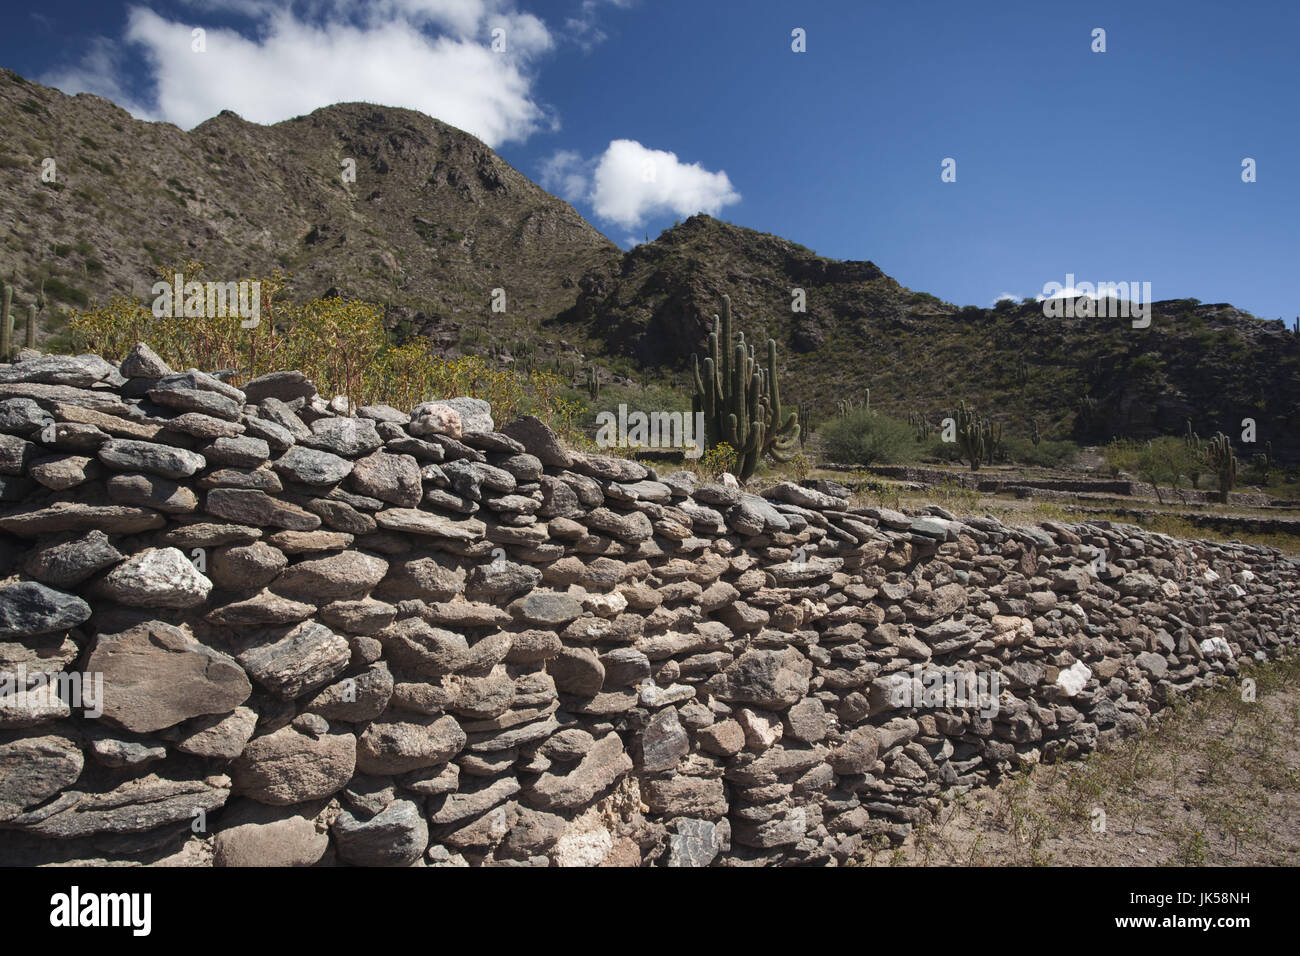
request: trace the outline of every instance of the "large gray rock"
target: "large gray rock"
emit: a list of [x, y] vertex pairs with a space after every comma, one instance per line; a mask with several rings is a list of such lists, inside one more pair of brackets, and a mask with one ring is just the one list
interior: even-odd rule
[[382, 446], [383, 442], [376, 429], [374, 422], [370, 419], [343, 417], [331, 417], [314, 420], [310, 426], [311, 436], [300, 440], [302, 443], [350, 459], [369, 454]]
[[92, 371], [87, 365], [70, 356], [56, 355], [46, 355], [0, 368], [0, 383], [35, 383], [83, 388], [94, 384], [105, 377], [103, 372]]
[[495, 427], [491, 414], [491, 407], [489, 403], [481, 399], [466, 397], [461, 397], [444, 400], [440, 403], [454, 409], [460, 415], [463, 434], [494, 432]]
[[423, 486], [420, 466], [414, 456], [403, 454], [392, 454], [382, 451], [377, 451], [355, 462], [351, 477], [352, 486], [359, 492], [402, 507], [417, 507], [423, 498]]
[[513, 420], [501, 428], [502, 433], [520, 442], [528, 453], [537, 457], [544, 465], [562, 468], [569, 468], [573, 462], [572, 457], [559, 440], [558, 435], [536, 416], [525, 415]]
[[353, 467], [352, 462], [330, 452], [295, 444], [271, 465], [281, 476], [305, 485], [322, 486], [335, 484], [349, 475]]
[[159, 379], [173, 374], [173, 370], [145, 343], [139, 341], [127, 354], [123, 359], [120, 366], [120, 374], [127, 378]]
[[83, 623], [92, 615], [88, 604], [76, 596], [57, 591], [37, 582], [21, 582], [0, 589], [0, 637], [25, 637], [65, 630]]
[[123, 471], [138, 471], [174, 479], [192, 476], [206, 466], [206, 459], [198, 453], [167, 445], [127, 439], [111, 439], [99, 446], [98, 455], [100, 461], [112, 468]]
[[656, 772], [673, 770], [690, 750], [690, 740], [682, 726], [676, 708], [666, 706], [652, 718], [641, 735], [641, 769], [646, 772]]
[[117, 634], [100, 635], [85, 667], [88, 673], [103, 673], [104, 690], [103, 715], [136, 733], [146, 733], [169, 727], [189, 718], [207, 714], [226, 714], [248, 699], [252, 688], [245, 673], [233, 659], [188, 637], [179, 629], [161, 622], [148, 622]]
[[340, 857], [345, 861], [359, 866], [405, 866], [420, 860], [428, 843], [428, 828], [417, 804], [408, 800], [395, 800], [379, 813], [368, 819], [361, 819], [346, 809], [335, 819], [332, 829]]
[[153, 508], [166, 513], [190, 513], [198, 508], [198, 498], [194, 491], [178, 482], [156, 476], [141, 474], [119, 474], [111, 477], [106, 484], [109, 497], [115, 504], [134, 505]]

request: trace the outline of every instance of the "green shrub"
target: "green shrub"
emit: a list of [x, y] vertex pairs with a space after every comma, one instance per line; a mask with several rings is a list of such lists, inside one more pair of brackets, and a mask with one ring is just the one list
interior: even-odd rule
[[861, 465], [898, 463], [915, 456], [916, 448], [912, 430], [907, 424], [864, 409], [860, 409], [827, 422], [821, 429], [826, 457], [834, 463]]
[[1079, 454], [1079, 446], [1071, 441], [1054, 441], [1042, 440], [1036, 447], [1029, 439], [1010, 438], [1005, 440], [1006, 449], [1011, 460], [1019, 464], [1032, 466], [1061, 468], [1072, 464]]

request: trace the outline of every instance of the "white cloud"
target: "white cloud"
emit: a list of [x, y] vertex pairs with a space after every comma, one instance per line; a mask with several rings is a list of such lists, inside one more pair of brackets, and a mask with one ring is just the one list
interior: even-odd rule
[[604, 4], [626, 10], [633, 5], [634, 0], [581, 0], [577, 10], [574, 15], [567, 18], [565, 22], [564, 37], [577, 43], [582, 49], [589, 51], [607, 38], [607, 34], [597, 26], [599, 10]]
[[[250, 31], [206, 27], [206, 53], [191, 52], [191, 30], [203, 22], [174, 22], [140, 6], [130, 7], [124, 38], [126, 51], [99, 40], [78, 66], [49, 74], [43, 80], [68, 92], [91, 92], [107, 96], [142, 118], [166, 120], [188, 129], [228, 108], [257, 123], [274, 123], [338, 102], [363, 101], [416, 109], [472, 133], [494, 147], [554, 125], [533, 91], [535, 60], [556, 45], [544, 22], [531, 14], [516, 11], [509, 0], [332, 0], [306, 4], [274, 3], [266, 0], [190, 0], [206, 13], [217, 9], [251, 19]], [[134, 102], [119, 85], [121, 55], [142, 55], [154, 87], [151, 105]], [[491, 50], [493, 28], [504, 28], [505, 52]]]
[[540, 185], [544, 188], [571, 203], [587, 199], [594, 162], [585, 160], [575, 151], [559, 150], [543, 163], [540, 173]]
[[710, 172], [697, 163], [683, 164], [673, 152], [651, 149], [633, 140], [613, 140], [602, 155], [592, 160], [584, 160], [573, 151], [558, 151], [544, 164], [541, 176], [542, 185], [572, 202], [581, 199], [590, 203], [597, 217], [624, 228], [638, 227], [655, 214], [692, 215], [699, 212], [715, 215], [725, 206], [741, 200], [725, 171]]
[[1011, 300], [1015, 302], [1020, 302], [1021, 297], [1008, 292], [1004, 292], [997, 296], [993, 302], [993, 305], [997, 305], [998, 302], [1005, 300]]

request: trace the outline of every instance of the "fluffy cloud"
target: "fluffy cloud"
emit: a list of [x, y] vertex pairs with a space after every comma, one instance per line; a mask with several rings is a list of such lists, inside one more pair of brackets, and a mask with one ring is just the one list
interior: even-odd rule
[[[419, 110], [476, 135], [492, 146], [524, 139], [537, 130], [555, 125], [533, 93], [535, 59], [554, 47], [554, 39], [539, 18], [513, 9], [510, 0], [338, 0], [290, 5], [266, 0], [207, 0], [197, 8], [250, 18], [251, 31], [206, 27], [206, 53], [192, 52], [191, 30], [200, 23], [172, 21], [138, 5], [129, 9], [123, 49], [99, 40], [79, 65], [42, 78], [67, 92], [92, 92], [114, 99], [141, 117], [168, 121], [188, 129], [228, 108], [255, 122], [272, 123], [338, 102], [367, 101]], [[141, 56], [153, 87], [149, 105], [134, 101], [120, 86], [121, 55]], [[503, 29], [504, 52], [493, 51], [494, 29]]]
[[624, 228], [638, 227], [655, 214], [687, 216], [700, 212], [715, 215], [725, 206], [738, 202], [740, 198], [725, 171], [710, 172], [697, 163], [685, 164], [672, 152], [651, 149], [633, 140], [613, 140], [602, 155], [592, 160], [583, 160], [578, 154], [568, 151], [557, 152], [544, 164], [541, 175], [542, 185], [570, 201], [584, 200], [590, 203], [597, 217]]

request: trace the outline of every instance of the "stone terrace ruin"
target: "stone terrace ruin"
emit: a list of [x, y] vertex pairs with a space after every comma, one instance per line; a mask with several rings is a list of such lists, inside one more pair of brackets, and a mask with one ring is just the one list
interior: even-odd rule
[[[119, 366], [95, 357], [33, 357], [0, 370], [0, 862], [118, 860], [237, 864], [490, 865], [749, 865], [848, 862], [875, 836], [899, 841], [945, 789], [971, 787], [1032, 760], [1072, 758], [1136, 731], [1173, 697], [1296, 643], [1298, 562], [1263, 547], [1182, 541], [1109, 522], [1018, 528], [992, 520], [852, 507], [834, 483], [780, 484], [760, 496], [629, 461], [567, 451], [538, 419], [495, 424], [485, 403], [462, 398], [405, 411], [324, 401], [298, 372], [274, 373], [237, 388], [197, 371], [174, 373], [140, 346]], [[925, 696], [930, 676], [970, 674], [997, 681], [996, 708]]]

